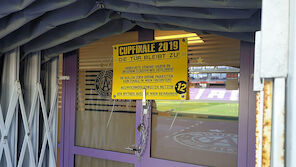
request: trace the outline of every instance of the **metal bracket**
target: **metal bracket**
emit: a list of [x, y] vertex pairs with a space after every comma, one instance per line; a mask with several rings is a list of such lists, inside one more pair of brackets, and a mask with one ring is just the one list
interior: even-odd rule
[[143, 110], [143, 114], [146, 115], [148, 114], [148, 110], [146, 98], [146, 91], [147, 90], [143, 89], [143, 97], [142, 102]]
[[60, 76], [59, 75], [58, 80], [70, 80], [70, 76]]
[[136, 152], [140, 152], [141, 149], [142, 148], [133, 146], [131, 147], [124, 148], [127, 150]]

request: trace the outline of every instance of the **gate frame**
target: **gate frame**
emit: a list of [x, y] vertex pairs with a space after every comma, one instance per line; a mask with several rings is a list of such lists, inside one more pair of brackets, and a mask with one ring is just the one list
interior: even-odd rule
[[[140, 167], [141, 163], [145, 163], [145, 161], [139, 161], [135, 155], [97, 149], [75, 146], [75, 126], [76, 98], [78, 66], [78, 57], [79, 51], [77, 50], [63, 54], [63, 76], [70, 76], [70, 80], [63, 81], [62, 94], [61, 135], [61, 140], [59, 147], [61, 151], [60, 164], [63, 167], [74, 167], [75, 155], [79, 155], [128, 163], [134, 164], [136, 167]], [[246, 42], [241, 41], [240, 64], [240, 78], [239, 113], [238, 148], [237, 164], [241, 167], [255, 166], [255, 143], [256, 113], [256, 96], [253, 90], [253, 78], [252, 78], [254, 70], [254, 43]], [[143, 157], [149, 156], [152, 164], [158, 163], [161, 166], [172, 164], [177, 164], [181, 167], [199, 167], [195, 165], [177, 162], [153, 158], [151, 158], [148, 150]], [[153, 30], [143, 29], [139, 29], [139, 41], [153, 40], [154, 36]], [[142, 101], [137, 101], [136, 113], [140, 112], [142, 109]], [[136, 141], [139, 136], [136, 130]], [[139, 123], [139, 118], [137, 117], [136, 125]], [[150, 137], [149, 139], [147, 144], [150, 144]]]

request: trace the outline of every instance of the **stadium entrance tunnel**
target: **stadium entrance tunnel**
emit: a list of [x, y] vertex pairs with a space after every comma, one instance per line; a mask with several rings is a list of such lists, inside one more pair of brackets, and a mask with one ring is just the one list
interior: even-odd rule
[[255, 110], [256, 98], [251, 84], [254, 67], [254, 51], [255, 31], [260, 30], [261, 20], [261, 0], [214, 1], [192, 0], [183, 1], [173, 0], [168, 1], [162, 0], [64, 0], [60, 1], [32, 0], [1, 1], [0, 10], [0, 135], [0, 166], [7, 167], [23, 166], [28, 167], [42, 166], [79, 167], [87, 166], [114, 167], [197, 167], [206, 166], [229, 167], [247, 167], [255, 165], [255, 147], [249, 147], [255, 140], [255, 129], [256, 119]]

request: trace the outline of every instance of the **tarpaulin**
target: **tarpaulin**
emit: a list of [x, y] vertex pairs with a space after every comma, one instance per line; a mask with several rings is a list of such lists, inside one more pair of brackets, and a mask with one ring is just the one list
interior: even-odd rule
[[261, 6], [261, 0], [251, 0], [247, 1], [241, 0], [147, 0], [59, 0], [41, 0], [37, 1], [29, 0], [16, 0], [10, 1], [4, 0], [0, 0], [0, 54], [20, 46], [22, 55], [27, 55], [36, 51], [40, 51], [47, 56], [51, 56], [81, 47], [101, 38], [127, 31], [137, 25], [141, 27], [159, 30], [183, 30], [200, 34], [216, 34], [252, 42], [254, 41], [254, 32], [260, 30]]

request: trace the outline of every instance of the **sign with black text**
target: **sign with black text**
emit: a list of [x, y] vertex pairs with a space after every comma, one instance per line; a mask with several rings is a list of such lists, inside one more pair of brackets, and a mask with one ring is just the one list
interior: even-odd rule
[[112, 99], [142, 99], [143, 95], [143, 89], [146, 89], [146, 99], [165, 99], [169, 100], [186, 99], [187, 89], [187, 39], [179, 39], [156, 41], [142, 42], [118, 45], [113, 46], [113, 74]]

